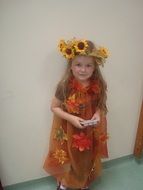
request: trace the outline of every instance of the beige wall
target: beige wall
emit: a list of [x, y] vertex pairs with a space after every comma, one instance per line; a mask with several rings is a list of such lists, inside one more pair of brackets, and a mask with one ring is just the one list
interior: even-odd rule
[[0, 44], [1, 48], [0, 53], [0, 82], [1, 86], [0, 101], [0, 152], [0, 168], [1, 178], [4, 185], [8, 185], [42, 177], [47, 175], [42, 168], [43, 161], [47, 152], [48, 141], [52, 117], [49, 107], [56, 84], [63, 72], [65, 65], [64, 59], [60, 55], [57, 50], [57, 44], [60, 38], [69, 39], [73, 37], [91, 39], [97, 43], [108, 47], [111, 53], [108, 62], [102, 70], [104, 76], [108, 83], [108, 105], [109, 109], [108, 118], [108, 128], [110, 136], [109, 143], [110, 160], [127, 155], [132, 154], [139, 113], [143, 91], [143, 40], [142, 36], [143, 32], [143, 1], [139, 0], [75, 0], [71, 1], [65, 0], [6, 0], [8, 1], [0, 0]]

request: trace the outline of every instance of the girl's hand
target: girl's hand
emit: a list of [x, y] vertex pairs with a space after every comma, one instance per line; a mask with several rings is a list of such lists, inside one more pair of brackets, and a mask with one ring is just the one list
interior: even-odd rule
[[69, 119], [68, 120], [71, 124], [80, 129], [86, 128], [83, 126], [82, 126], [80, 122], [85, 120], [81, 118], [73, 115], [70, 115]]
[[100, 110], [97, 110], [94, 114], [91, 119], [92, 120], [96, 119], [97, 120], [100, 122]]

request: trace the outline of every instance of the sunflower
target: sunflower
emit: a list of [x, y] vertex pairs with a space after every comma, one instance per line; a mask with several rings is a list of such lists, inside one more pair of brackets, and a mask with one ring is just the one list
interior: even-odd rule
[[73, 47], [71, 46], [67, 46], [63, 48], [62, 51], [63, 55], [68, 59], [71, 59], [75, 56]]
[[75, 41], [74, 47], [76, 51], [77, 52], [82, 53], [86, 53], [86, 51], [88, 47], [88, 42], [85, 40], [77, 40], [79, 41]]
[[109, 56], [109, 52], [107, 48], [101, 47], [97, 50], [97, 56], [101, 57], [106, 58]]
[[64, 40], [60, 40], [60, 41], [58, 45], [59, 50], [62, 52], [62, 49], [66, 46], [66, 42]]
[[63, 39], [59, 41], [58, 47], [60, 51], [65, 58], [69, 60], [74, 58], [77, 55], [85, 55], [92, 56], [96, 58], [96, 63], [99, 65], [104, 66], [105, 61], [106, 63], [106, 58], [108, 58], [109, 54], [109, 52], [107, 48], [103, 47], [96, 48], [92, 49], [88, 40], [82, 39], [84, 40], [80, 40], [78, 39], [74, 38], [72, 39], [67, 41], [63, 40]]

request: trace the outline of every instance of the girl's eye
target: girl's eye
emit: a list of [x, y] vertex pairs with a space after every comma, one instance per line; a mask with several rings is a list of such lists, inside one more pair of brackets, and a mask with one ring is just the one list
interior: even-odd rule
[[90, 64], [85, 65], [88, 67], [92, 67], [92, 65]]
[[80, 67], [82, 65], [79, 63], [77, 63], [76, 66]]

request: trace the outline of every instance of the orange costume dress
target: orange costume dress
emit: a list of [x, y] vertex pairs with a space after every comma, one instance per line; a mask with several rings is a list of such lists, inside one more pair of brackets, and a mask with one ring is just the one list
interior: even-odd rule
[[[67, 121], [62, 119], [55, 115], [54, 115], [51, 134], [50, 138], [49, 151], [46, 159], [44, 164], [44, 168], [47, 172], [53, 176], [64, 185], [71, 188], [81, 188], [85, 186], [90, 184], [95, 178], [101, 174], [101, 158], [105, 158], [108, 157], [107, 146], [107, 128], [106, 115], [102, 109], [100, 112], [100, 122], [94, 126], [90, 126], [83, 129], [77, 128]], [[98, 107], [99, 99], [101, 91], [100, 82], [97, 80], [91, 80], [89, 87], [84, 87], [80, 84], [73, 78], [69, 82], [69, 94], [62, 104], [62, 109], [72, 114], [80, 117], [86, 120], [91, 119], [93, 115], [96, 111]], [[58, 93], [56, 93], [57, 99], [58, 97]]]

